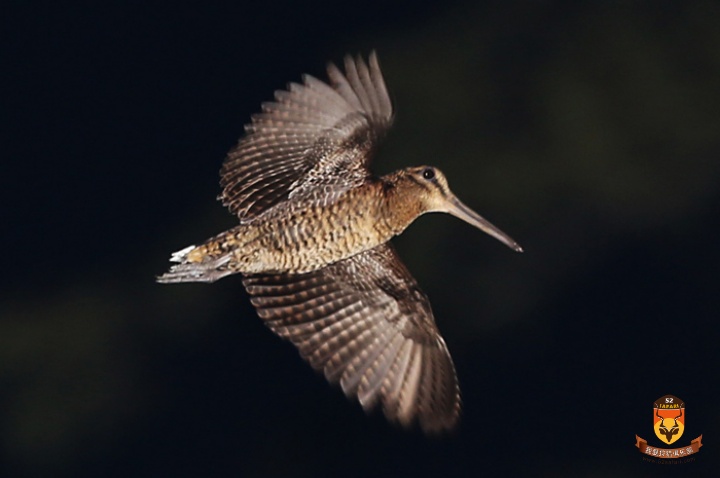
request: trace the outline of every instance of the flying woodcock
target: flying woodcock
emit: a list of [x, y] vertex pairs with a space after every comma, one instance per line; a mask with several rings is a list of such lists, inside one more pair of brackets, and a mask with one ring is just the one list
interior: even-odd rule
[[346, 56], [343, 71], [329, 63], [328, 84], [306, 74], [301, 84], [291, 82], [286, 90], [276, 91], [274, 102], [264, 103], [235, 148], [230, 151], [221, 169], [222, 203], [239, 218], [240, 224], [201, 243], [173, 253], [171, 270], [158, 278], [160, 283], [211, 282], [238, 272], [257, 312], [273, 332], [292, 342], [315, 369], [322, 371], [330, 382], [339, 382], [346, 395], [357, 398], [366, 411], [380, 404], [387, 418], [406, 426], [417, 422], [426, 433], [451, 429], [458, 422], [461, 395], [452, 359], [438, 330], [428, 300], [389, 242], [424, 212], [447, 212], [486, 232], [516, 251], [523, 251], [516, 242], [456, 198], [440, 170], [430, 166], [409, 167], [377, 178], [368, 168], [380, 142], [393, 122], [393, 107], [374, 51], [367, 60]]

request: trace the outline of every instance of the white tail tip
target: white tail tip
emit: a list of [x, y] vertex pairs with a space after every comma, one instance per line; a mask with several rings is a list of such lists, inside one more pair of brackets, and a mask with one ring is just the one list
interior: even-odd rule
[[172, 262], [176, 262], [180, 263], [184, 261], [188, 253], [196, 247], [194, 244], [176, 252], [172, 253], [170, 260]]

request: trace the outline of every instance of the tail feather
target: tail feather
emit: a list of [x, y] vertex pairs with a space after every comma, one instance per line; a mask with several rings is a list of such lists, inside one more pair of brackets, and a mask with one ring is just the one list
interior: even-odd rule
[[185, 262], [190, 251], [194, 250], [196, 247], [195, 245], [191, 245], [181, 250], [175, 252], [171, 254], [171, 258], [169, 260], [172, 262], [176, 262], [180, 263]]
[[169, 271], [156, 278], [158, 283], [205, 282], [210, 283], [235, 272], [226, 267], [231, 258], [231, 254], [225, 254], [218, 257], [205, 256], [201, 262], [190, 261], [188, 255], [197, 248], [193, 245], [176, 252], [171, 255], [170, 261], [178, 263], [172, 266]]

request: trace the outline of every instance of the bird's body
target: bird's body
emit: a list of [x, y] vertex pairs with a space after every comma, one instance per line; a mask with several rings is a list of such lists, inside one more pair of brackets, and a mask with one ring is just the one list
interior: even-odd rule
[[361, 59], [346, 58], [344, 75], [332, 63], [328, 68], [332, 87], [306, 75], [303, 85], [291, 84], [288, 91], [276, 91], [276, 102], [263, 104], [263, 113], [254, 116], [246, 135], [228, 156], [221, 171], [224, 204], [239, 217], [241, 224], [198, 245], [182, 249], [170, 258], [177, 263], [159, 282], [212, 282], [229, 274], [240, 273], [253, 303], [270, 328], [299, 347], [301, 354], [332, 381], [339, 381], [347, 395], [356, 395], [367, 410], [381, 401], [387, 417], [407, 424], [417, 419], [427, 432], [450, 428], [457, 422], [460, 406], [459, 390], [452, 361], [434, 322], [429, 302], [388, 242], [422, 214], [435, 211], [452, 214], [491, 234], [519, 252], [518, 244], [459, 201], [449, 189], [445, 178], [437, 169], [425, 166], [406, 168], [379, 178], [372, 175], [367, 167], [379, 141], [392, 122], [392, 107], [375, 55], [371, 53], [369, 65]]
[[275, 272], [305, 273], [351, 256], [385, 242], [400, 231], [383, 218], [388, 205], [381, 184], [370, 183], [362, 187], [345, 192], [336, 202], [326, 205], [299, 203], [262, 219], [235, 227], [190, 252], [191, 261], [202, 263], [203, 258], [232, 255], [228, 266], [232, 271], [247, 274]]
[[[362, 252], [384, 243], [400, 233], [417, 217], [425, 211], [419, 196], [413, 193], [414, 184], [405, 178], [429, 168], [421, 167], [398, 171], [378, 179], [369, 178], [365, 184], [342, 193], [333, 203], [325, 204], [313, 200], [302, 201], [269, 211], [257, 219], [228, 230], [200, 245], [186, 251], [180, 262], [186, 261], [188, 270], [195, 268], [198, 281], [203, 280], [203, 265], [221, 260], [227, 273], [251, 274], [284, 272], [306, 273]], [[216, 280], [208, 276], [207, 281]]]

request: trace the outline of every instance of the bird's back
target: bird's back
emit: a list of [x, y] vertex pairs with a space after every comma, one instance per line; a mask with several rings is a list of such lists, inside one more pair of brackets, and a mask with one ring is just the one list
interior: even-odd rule
[[306, 273], [360, 253], [388, 241], [408, 224], [399, 224], [383, 187], [379, 181], [370, 181], [361, 187], [349, 190], [335, 201], [326, 205], [316, 201], [299, 201], [279, 206], [250, 222], [243, 224], [210, 239], [203, 244], [188, 252], [187, 260], [197, 263], [214, 263], [221, 256], [230, 257], [224, 266], [235, 272], [245, 274], [270, 273]]

